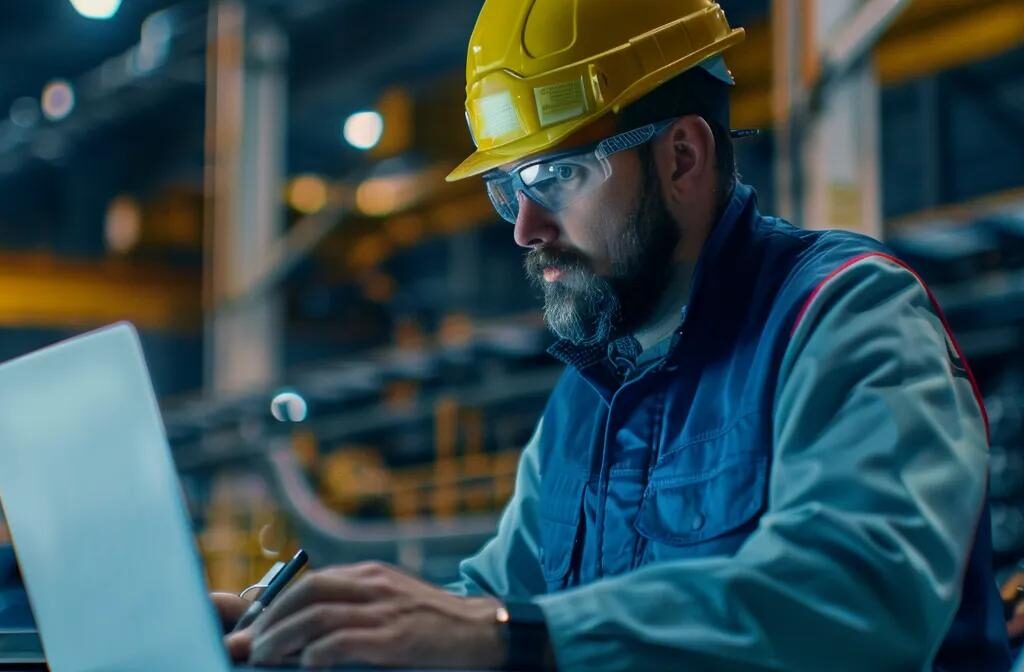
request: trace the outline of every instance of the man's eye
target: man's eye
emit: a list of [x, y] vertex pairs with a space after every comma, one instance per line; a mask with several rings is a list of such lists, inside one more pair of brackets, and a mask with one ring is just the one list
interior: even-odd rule
[[551, 170], [559, 180], [564, 182], [577, 177], [579, 172], [575, 166], [571, 166], [563, 163], [556, 166], [552, 166]]
[[562, 181], [572, 179], [573, 175], [573, 170], [571, 166], [563, 165], [555, 165], [549, 167], [549, 173], [555, 180]]
[[563, 182], [567, 182], [579, 179], [582, 177], [583, 170], [578, 166], [570, 164], [558, 164], [550, 167], [551, 172], [558, 181]]

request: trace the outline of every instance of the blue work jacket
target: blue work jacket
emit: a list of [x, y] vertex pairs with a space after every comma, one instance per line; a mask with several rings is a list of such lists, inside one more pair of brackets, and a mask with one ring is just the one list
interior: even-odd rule
[[462, 566], [461, 592], [534, 599], [544, 614], [560, 669], [887, 670], [1001, 671], [1010, 667], [1001, 608], [991, 569], [986, 487], [987, 427], [978, 389], [937, 305], [918, 277], [870, 238], [839, 231], [806, 231], [758, 213], [752, 189], [740, 184], [701, 252], [684, 317], [661, 358], [643, 368], [623, 367], [616, 345], [581, 348], [560, 341], [551, 352], [567, 365], [521, 462], [516, 491], [493, 541]]

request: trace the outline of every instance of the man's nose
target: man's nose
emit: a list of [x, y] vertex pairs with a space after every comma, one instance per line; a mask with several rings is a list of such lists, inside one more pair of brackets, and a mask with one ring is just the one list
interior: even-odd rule
[[529, 198], [521, 191], [516, 194], [518, 201], [518, 213], [514, 228], [514, 240], [519, 246], [531, 249], [553, 243], [558, 239], [558, 225], [552, 213]]

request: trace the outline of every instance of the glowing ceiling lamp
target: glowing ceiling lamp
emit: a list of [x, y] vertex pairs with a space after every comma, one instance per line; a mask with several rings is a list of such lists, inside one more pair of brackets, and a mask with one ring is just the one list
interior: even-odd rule
[[302, 175], [292, 179], [287, 188], [287, 199], [290, 206], [301, 213], [309, 215], [315, 214], [324, 208], [328, 200], [328, 187], [323, 179], [314, 175]]
[[135, 74], [146, 74], [165, 63], [170, 51], [170, 45], [174, 30], [173, 20], [170, 10], [162, 10], [151, 15], [144, 20], [141, 27], [139, 44], [133, 53], [132, 66]]
[[121, 0], [70, 0], [71, 4], [78, 13], [87, 18], [104, 20], [113, 17], [117, 12], [121, 4]]
[[44, 116], [51, 121], [58, 121], [68, 116], [74, 108], [75, 102], [74, 90], [66, 80], [55, 80], [45, 85], [41, 98], [41, 106]]
[[344, 123], [343, 134], [346, 141], [355, 148], [366, 150], [370, 149], [377, 145], [382, 136], [384, 123], [381, 114], [375, 111], [363, 111], [352, 114]]
[[307, 404], [304, 398], [295, 392], [291, 391], [284, 391], [277, 394], [271, 401], [271, 412], [274, 418], [280, 422], [290, 422], [295, 423], [302, 422], [306, 419], [308, 409]]
[[139, 241], [141, 234], [141, 223], [142, 217], [140, 204], [135, 199], [129, 196], [118, 196], [111, 201], [107, 209], [105, 227], [105, 235], [107, 243], [109, 249], [117, 253], [125, 253], [131, 250]]

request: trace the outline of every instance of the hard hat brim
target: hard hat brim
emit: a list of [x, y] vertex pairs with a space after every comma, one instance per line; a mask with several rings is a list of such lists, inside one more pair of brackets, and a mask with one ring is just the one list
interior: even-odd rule
[[456, 167], [446, 178], [446, 182], [453, 182], [484, 173], [509, 162], [519, 162], [532, 155], [544, 152], [603, 115], [606, 111], [573, 119], [544, 129], [545, 142], [539, 146], [537, 136], [529, 136], [497, 148], [477, 150]]

